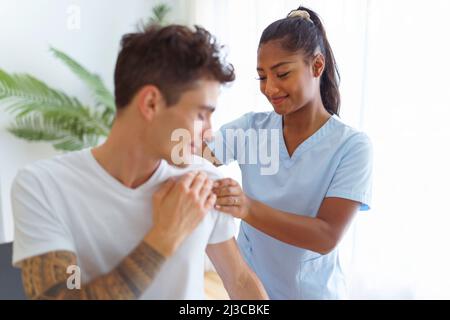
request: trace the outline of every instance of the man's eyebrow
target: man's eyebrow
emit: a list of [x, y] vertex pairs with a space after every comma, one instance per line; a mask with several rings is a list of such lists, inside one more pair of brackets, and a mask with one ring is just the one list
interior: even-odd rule
[[[269, 68], [272, 70], [277, 68], [283, 65], [287, 64], [294, 63], [294, 61], [283, 61], [285, 62], [281, 62], [276, 64]], [[257, 71], [263, 71], [263, 69], [259, 67], [257, 67]]]
[[209, 105], [201, 105], [200, 108], [201, 109], [211, 112], [211, 113], [215, 111], [216, 107], [215, 109], [215, 106]]

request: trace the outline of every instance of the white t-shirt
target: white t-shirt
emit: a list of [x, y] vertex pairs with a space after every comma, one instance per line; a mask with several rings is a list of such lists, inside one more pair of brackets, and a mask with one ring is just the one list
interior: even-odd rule
[[[219, 171], [207, 161], [196, 157], [194, 164], [182, 169], [170, 165], [163, 160], [151, 178], [137, 189], [129, 189], [111, 176], [96, 160], [89, 149], [85, 149], [38, 162], [21, 170], [15, 180], [12, 189], [12, 202], [15, 226], [15, 235], [13, 257], [13, 262], [16, 267], [23, 259], [53, 251], [66, 250], [74, 252], [77, 256], [81, 274], [81, 282], [85, 283], [111, 270], [140, 243], [152, 225], [152, 195], [167, 178], [181, 175], [192, 170], [203, 170], [213, 179], [221, 178]], [[151, 284], [143, 294], [140, 299], [204, 299], [204, 267], [205, 249], [208, 244], [219, 243], [234, 237], [234, 222], [231, 216], [211, 210], [194, 231], [165, 263]]]

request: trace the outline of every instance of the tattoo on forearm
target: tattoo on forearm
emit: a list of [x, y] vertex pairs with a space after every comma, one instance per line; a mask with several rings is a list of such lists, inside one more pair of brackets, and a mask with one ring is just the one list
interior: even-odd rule
[[165, 260], [165, 258], [145, 242], [142, 242], [109, 273], [98, 277], [88, 283], [81, 285], [81, 289], [67, 289], [67, 280], [69, 276], [66, 272], [68, 266], [72, 265], [76, 265], [77, 261], [75, 254], [67, 251], [57, 251], [34, 257], [27, 259], [22, 262], [22, 275], [24, 288], [28, 297], [32, 299], [80, 299], [85, 300], [96, 299], [136, 299], [143, 293], [150, 284], [156, 275]]

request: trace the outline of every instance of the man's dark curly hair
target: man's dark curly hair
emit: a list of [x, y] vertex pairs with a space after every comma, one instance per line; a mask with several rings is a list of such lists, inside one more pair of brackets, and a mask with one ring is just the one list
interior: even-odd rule
[[235, 77], [233, 66], [222, 60], [220, 54], [221, 47], [207, 30], [197, 26], [193, 29], [179, 25], [171, 25], [163, 27], [155, 24], [143, 31], [124, 35], [121, 41], [121, 49], [117, 59], [114, 76], [115, 88], [115, 100], [117, 109], [123, 108], [130, 103], [133, 97], [143, 86], [151, 84], [157, 86], [161, 92], [168, 106], [176, 104], [183, 92], [193, 87], [196, 80], [205, 79], [217, 80], [221, 84], [233, 81]]

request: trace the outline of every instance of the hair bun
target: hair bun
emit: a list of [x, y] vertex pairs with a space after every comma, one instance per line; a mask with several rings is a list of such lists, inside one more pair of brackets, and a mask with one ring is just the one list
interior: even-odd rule
[[311, 18], [309, 13], [307, 11], [303, 10], [293, 10], [288, 14], [287, 18], [296, 18], [298, 17], [308, 21], [314, 24]]

